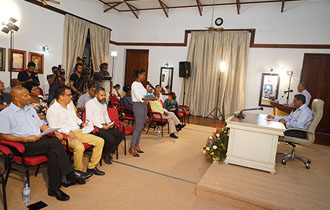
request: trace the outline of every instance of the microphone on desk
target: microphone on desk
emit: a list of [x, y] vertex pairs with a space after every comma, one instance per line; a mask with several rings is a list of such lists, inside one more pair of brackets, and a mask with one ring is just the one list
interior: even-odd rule
[[260, 108], [256, 108], [244, 109], [239, 112], [241, 113], [236, 113], [235, 116], [236, 117], [240, 119], [244, 119], [245, 118], [245, 114], [243, 114], [243, 111], [247, 111], [258, 110], [263, 110], [263, 107], [258, 107]]
[[293, 92], [293, 90], [287, 90], [285, 91], [284, 92], [284, 93]]

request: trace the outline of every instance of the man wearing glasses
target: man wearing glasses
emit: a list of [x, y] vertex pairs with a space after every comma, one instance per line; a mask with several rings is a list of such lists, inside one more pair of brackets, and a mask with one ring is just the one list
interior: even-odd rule
[[55, 96], [56, 100], [52, 106], [48, 109], [47, 114], [47, 120], [51, 128], [60, 128], [59, 132], [66, 134], [68, 136], [69, 146], [71, 148], [74, 150], [74, 169], [81, 172], [83, 169], [83, 155], [85, 149], [83, 143], [93, 145], [93, 150], [91, 159], [88, 165], [87, 173], [91, 174], [100, 175], [106, 174], [102, 171], [101, 171], [96, 167], [100, 160], [102, 153], [104, 144], [104, 140], [101, 138], [91, 134], [83, 132], [80, 126], [84, 127], [89, 125], [88, 123], [84, 123], [77, 117], [73, 106], [71, 102], [72, 97], [70, 88], [66, 86], [61, 86], [55, 90]]

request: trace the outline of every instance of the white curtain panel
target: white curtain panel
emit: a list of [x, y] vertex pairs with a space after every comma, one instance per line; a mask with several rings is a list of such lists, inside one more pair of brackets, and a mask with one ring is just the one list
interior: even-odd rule
[[94, 71], [99, 71], [99, 65], [102, 63], [108, 63], [109, 59], [109, 47], [111, 31], [108, 29], [89, 22], [75, 17], [71, 15], [66, 15], [65, 18], [64, 39], [63, 50], [63, 65], [66, 71], [66, 81], [68, 81], [73, 69], [76, 62], [77, 56], [82, 57], [84, 50], [88, 33], [88, 29], [90, 32], [90, 37], [91, 51]]
[[[185, 102], [191, 109], [193, 115], [206, 117], [217, 105], [217, 97], [219, 96], [218, 106], [223, 114], [227, 116], [232, 114], [236, 111], [244, 108], [245, 98], [245, 84], [249, 42], [249, 33], [246, 31], [233, 32], [229, 31], [223, 32], [192, 32], [187, 59], [191, 64], [191, 77], [186, 80], [186, 97]], [[220, 72], [220, 63], [225, 62], [226, 67], [224, 72]]]
[[76, 61], [77, 56], [82, 57], [86, 42], [88, 31], [89, 26], [89, 22], [86, 21], [67, 14], [65, 17], [64, 31], [63, 54], [62, 60], [65, 71], [66, 81], [68, 82]]
[[90, 24], [90, 35], [91, 51], [93, 63], [93, 67], [94, 71], [99, 71], [99, 68], [100, 64], [104, 63], [108, 63], [109, 59], [109, 52], [110, 34], [111, 34], [110, 30], [100, 26], [94, 24]]

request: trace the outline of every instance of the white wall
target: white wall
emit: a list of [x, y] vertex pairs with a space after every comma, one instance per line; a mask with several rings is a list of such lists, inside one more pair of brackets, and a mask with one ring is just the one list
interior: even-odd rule
[[[13, 17], [18, 20], [19, 31], [15, 33], [15, 37], [14, 48], [27, 51], [27, 55], [26, 59], [28, 60], [28, 52], [34, 52], [43, 53], [41, 50], [42, 46], [47, 45], [50, 49], [50, 53], [44, 53], [44, 74], [39, 74], [39, 81], [40, 79], [42, 89], [47, 93], [48, 91], [48, 85], [46, 79], [46, 75], [51, 73], [51, 67], [62, 63], [63, 36], [64, 32], [64, 16], [60, 14], [51, 11], [35, 5], [21, 0], [0, 0], [0, 22], [2, 22], [10, 17]], [[118, 31], [118, 14], [103, 13], [103, 4], [97, 1], [79, 0], [71, 0], [69, 1], [61, 1], [60, 5], [50, 4], [71, 13], [98, 23], [113, 29], [113, 31]], [[8, 58], [9, 36], [1, 32], [0, 33], [0, 47], [4, 47], [7, 48], [7, 56], [6, 61], [7, 67], [5, 72], [0, 72], [0, 79], [4, 81], [6, 85], [9, 85]], [[112, 33], [112, 37], [116, 38], [116, 33]], [[17, 73], [13, 73], [13, 78], [16, 78]]]
[[[237, 15], [236, 6], [221, 6], [215, 8], [215, 17], [222, 17], [224, 21], [223, 27], [227, 29], [234, 28], [257, 28], [255, 43], [265, 43], [330, 44], [330, 29], [328, 21], [330, 17], [330, 1], [326, 0], [312, 1], [286, 2], [284, 14], [280, 12], [281, 3], [274, 3], [250, 5], [242, 5], [241, 14]], [[88, 0], [72, 0], [68, 1], [61, 1], [60, 5], [51, 5], [106, 26], [112, 28], [112, 40], [122, 42], [183, 42], [185, 29], [203, 29], [211, 24], [212, 7], [204, 7], [202, 18], [199, 14], [197, 8], [187, 9], [178, 9], [170, 10], [170, 18], [166, 18], [162, 10], [152, 11], [142, 11], [138, 20], [130, 13], [120, 13], [113, 11], [106, 13], [102, 12], [104, 7], [101, 2]], [[15, 48], [38, 53], [43, 45], [49, 45], [51, 53], [45, 55], [45, 73], [39, 76], [44, 89], [47, 89], [45, 78], [50, 72], [51, 66], [60, 64], [62, 60], [62, 52], [64, 16], [21, 0], [0, 0], [0, 22], [11, 15], [19, 20], [20, 31], [15, 35]], [[284, 49], [262, 49], [250, 48], [247, 72], [246, 101], [246, 107], [254, 107], [258, 105], [259, 94], [261, 79], [261, 73], [266, 72], [271, 68], [282, 74], [288, 70], [294, 71], [292, 86], [296, 87], [300, 77], [304, 52], [330, 53], [330, 50]], [[125, 70], [125, 49], [149, 49], [149, 80], [156, 85], [159, 81], [160, 67], [167, 63], [174, 67], [174, 74], [173, 89], [179, 97], [181, 95], [182, 79], [178, 77], [178, 62], [186, 59], [188, 47], [150, 47], [118, 46], [110, 45], [110, 50], [117, 50], [119, 55], [115, 59], [115, 65], [114, 82], [123, 85]], [[0, 47], [9, 47], [9, 36], [0, 32]], [[280, 93], [287, 88], [288, 80], [284, 75], [281, 79]], [[0, 72], [0, 78], [8, 85], [9, 79], [8, 67], [6, 72]]]
[[[240, 28], [257, 28], [255, 43], [286, 44], [330, 44], [330, 29], [328, 21], [330, 20], [330, 0], [318, 1], [286, 2], [284, 14], [280, 12], [281, 3], [274, 3], [251, 5], [242, 5], [241, 15], [237, 15], [236, 6], [226, 6], [216, 7], [215, 12], [215, 17], [222, 17], [224, 21], [223, 27], [227, 29], [231, 28], [235, 29]], [[203, 29], [211, 24], [212, 7], [205, 7], [202, 18], [199, 14], [197, 8], [193, 9], [182, 9], [170, 10], [170, 18], [166, 18], [161, 10], [155, 11], [145, 11], [141, 12], [138, 20], [130, 13], [124, 13], [120, 19], [120, 34], [119, 39], [114, 41], [131, 42], [183, 42], [184, 32], [187, 29]], [[330, 53], [330, 50], [286, 49], [264, 49], [250, 48], [247, 72], [246, 99], [246, 107], [254, 107], [258, 106], [259, 94], [261, 82], [261, 73], [268, 72], [270, 68], [274, 68], [275, 72], [284, 75], [281, 77], [279, 97], [288, 86], [288, 79], [285, 75], [286, 70], [292, 70], [294, 73], [291, 85], [295, 90], [299, 81], [303, 58], [304, 53]], [[181, 95], [182, 79], [178, 77], [178, 65], [179, 61], [186, 60], [188, 47], [144, 47], [126, 46], [124, 47], [118, 47], [119, 55], [116, 59], [117, 81], [124, 82], [125, 60], [125, 49], [149, 49], [149, 78], [150, 82], [159, 83], [160, 67], [167, 63], [174, 67], [174, 90], [179, 96]], [[272, 109], [266, 109], [265, 112], [269, 113]]]

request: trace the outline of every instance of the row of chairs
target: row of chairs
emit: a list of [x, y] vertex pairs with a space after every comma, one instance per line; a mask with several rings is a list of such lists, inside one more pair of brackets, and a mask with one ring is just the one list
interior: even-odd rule
[[[30, 167], [37, 167], [35, 174], [37, 176], [41, 164], [47, 163], [48, 160], [46, 155], [26, 156], [24, 155], [25, 149], [24, 145], [18, 142], [7, 141], [5, 140], [0, 140], [0, 152], [4, 154], [5, 158], [5, 169], [2, 171], [0, 171], [0, 180], [2, 184], [3, 190], [3, 199], [4, 209], [7, 209], [6, 197], [5, 193], [5, 189], [9, 174], [11, 170], [21, 172], [25, 174], [26, 178], [30, 182]], [[127, 155], [126, 136], [132, 135], [134, 131], [134, 127], [130, 126], [125, 126], [123, 121], [120, 120], [117, 108], [113, 107], [108, 109], [108, 114], [111, 120], [115, 122], [115, 126], [125, 134], [124, 145], [124, 154]], [[63, 135], [63, 139], [64, 143], [63, 146], [72, 161], [73, 151], [68, 145], [68, 139], [66, 135]], [[91, 150], [93, 146], [86, 143], [83, 143], [86, 151]], [[16, 150], [20, 155], [16, 155], [11, 152], [11, 150]], [[116, 157], [118, 160], [118, 147], [116, 153]], [[93, 132], [97, 132], [96, 126]], [[13, 165], [17, 165], [21, 167], [13, 167]], [[102, 165], [102, 158], [99, 164]]]
[[[122, 101], [119, 101], [117, 97], [115, 95], [111, 95], [110, 98], [110, 104], [112, 107], [116, 107], [120, 115], [120, 118], [122, 121], [127, 120], [128, 122], [128, 126], [131, 122], [132, 126], [135, 120], [135, 119], [132, 108], [124, 107]], [[162, 138], [163, 137], [163, 133], [164, 127], [168, 124], [168, 120], [162, 117], [162, 114], [158, 112], [152, 112], [152, 111], [149, 105], [148, 106], [148, 113], [149, 123], [147, 133], [149, 132], [150, 128], [157, 129], [155, 128], [161, 127]], [[179, 105], [178, 112], [178, 117], [182, 123], [185, 123], [187, 118], [189, 124], [190, 117], [191, 115], [190, 111], [189, 106], [181, 105]], [[164, 106], [163, 101], [161, 101], [163, 106]]]

